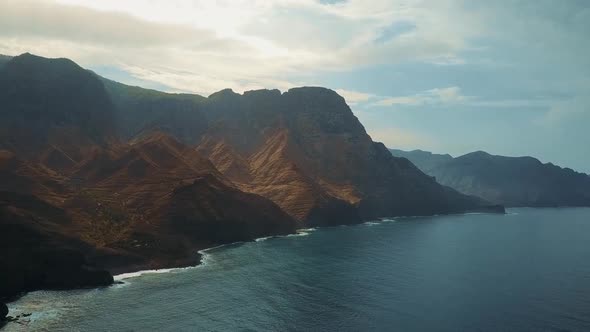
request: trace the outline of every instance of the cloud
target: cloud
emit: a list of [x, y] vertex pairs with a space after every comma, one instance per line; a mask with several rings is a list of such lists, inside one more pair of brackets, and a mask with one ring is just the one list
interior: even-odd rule
[[346, 102], [350, 105], [355, 105], [362, 102], [366, 102], [373, 98], [377, 97], [373, 94], [356, 91], [352, 91], [343, 89], [336, 89], [335, 91], [340, 95], [345, 98]]
[[[69, 57], [87, 67], [115, 66], [127, 71], [138, 79], [166, 85], [171, 90], [206, 94], [228, 87], [241, 91], [259, 87], [286, 89], [295, 86], [316, 83], [316, 77], [330, 71], [343, 72], [384, 65], [402, 65], [406, 63], [427, 63], [445, 67], [461, 67], [474, 64], [480, 67], [488, 67], [500, 62], [520, 68], [531, 67], [531, 72], [522, 72], [530, 80], [529, 84], [564, 86], [563, 81], [541, 79], [533, 75], [540, 65], [538, 61], [556, 61], [580, 71], [580, 62], [589, 64], [585, 30], [590, 27], [590, 9], [571, 4], [541, 1], [536, 11], [532, 11], [527, 1], [507, 6], [489, 2], [466, 3], [458, 0], [357, 0], [335, 1], [299, 0], [100, 0], [0, 0], [0, 53], [15, 55], [27, 51], [50, 57]], [[464, 96], [453, 76], [446, 82], [435, 82], [439, 88], [404, 96], [382, 96], [370, 90], [356, 91], [353, 85], [339, 91], [350, 104], [370, 103], [374, 106], [409, 105], [415, 106], [461, 104], [477, 107], [517, 107], [529, 104], [525, 96], [519, 100], [504, 97], [489, 99]], [[561, 66], [543, 65], [543, 69], [563, 76], [568, 88], [585, 85], [573, 82], [571, 71], [560, 74]], [[497, 49], [496, 41], [505, 41], [513, 48], [503, 53], [491, 53], [485, 62], [481, 56]], [[535, 50], [535, 57], [522, 50], [523, 45], [529, 40], [543, 40], [543, 44], [528, 42], [526, 46]]]
[[[108, 47], [124, 47], [128, 48], [157, 47], [176, 45], [182, 45], [186, 47], [197, 47], [204, 45], [223, 48], [229, 46], [228, 42], [215, 36], [211, 31], [199, 30], [186, 26], [176, 24], [159, 24], [139, 19], [127, 14], [119, 13], [104, 13], [82, 7], [72, 6], [64, 6], [46, 1], [31, 1], [3, 0], [0, 4], [0, 36], [14, 38], [18, 40], [35, 39], [59, 40], [85, 44], [93, 44]], [[190, 36], [199, 41], [192, 41], [185, 36]]]
[[[534, 123], [540, 126], [549, 128], [556, 127], [561, 127], [566, 121], [579, 120], [585, 123], [590, 119], [590, 98], [585, 96], [583, 97], [577, 97], [558, 102], [550, 106], [546, 112], [545, 112], [539, 117], [535, 119]], [[585, 115], [586, 119], [580, 119]]]
[[393, 97], [384, 98], [373, 103], [372, 106], [383, 106], [404, 105], [415, 106], [428, 105], [455, 104], [464, 102], [472, 98], [470, 97], [462, 95], [460, 87], [452, 86], [454, 87], [438, 88], [425, 91], [414, 95]]
[[432, 150], [436, 145], [436, 140], [429, 136], [408, 129], [394, 127], [370, 130], [370, 135], [374, 141], [382, 142], [388, 147], [392, 148], [409, 149], [423, 149]]
[[128, 0], [124, 1], [106, 0], [1, 0], [0, 5], [0, 52], [13, 55], [27, 51], [50, 57], [68, 57], [88, 67], [111, 65], [132, 69], [134, 75], [179, 89], [179, 81], [188, 84], [181, 89], [206, 94], [229, 86], [237, 90], [255, 87], [281, 88], [308, 83], [295, 81], [291, 77], [298, 75], [312, 75], [320, 71], [340, 71], [367, 66], [415, 61], [445, 62], [460, 61], [458, 53], [466, 47], [468, 38], [477, 34], [476, 24], [466, 29], [469, 19], [460, 22], [449, 21], [446, 16], [460, 8], [446, 1], [426, 5], [417, 0], [351, 0], [339, 2], [322, 2], [314, 0], [249, 0], [219, 1], [197, 0]]

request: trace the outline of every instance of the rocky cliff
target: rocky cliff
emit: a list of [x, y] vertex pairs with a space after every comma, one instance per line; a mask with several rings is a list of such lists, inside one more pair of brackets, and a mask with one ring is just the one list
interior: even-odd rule
[[[241, 95], [225, 89], [208, 97], [202, 109], [210, 125], [198, 148], [227, 176], [244, 190], [258, 193], [272, 200], [303, 223], [320, 224], [335, 222], [341, 223], [386, 216], [405, 215], [416, 215], [459, 212], [482, 207], [486, 203], [476, 198], [465, 196], [438, 184], [405, 159], [392, 157], [383, 144], [373, 142], [341, 96], [329, 89], [313, 87], [294, 88], [282, 94], [277, 90], [250, 91]], [[340, 216], [345, 219], [334, 221], [334, 216]]]
[[191, 265], [199, 262], [196, 250], [221, 244], [293, 232], [299, 227], [356, 223], [366, 219], [389, 216], [449, 213], [488, 209], [488, 203], [440, 185], [405, 159], [393, 157], [381, 143], [373, 142], [342, 97], [330, 89], [310, 87], [292, 89], [284, 93], [274, 90], [260, 90], [237, 94], [227, 89], [205, 98], [197, 95], [171, 94], [128, 86], [104, 79], [66, 59], [48, 59], [25, 54], [7, 60], [0, 69], [0, 223], [3, 266], [1, 299], [31, 289], [96, 286], [107, 284], [112, 280], [106, 271], [114, 273], [140, 269]]
[[448, 155], [438, 155], [418, 150], [409, 152], [398, 150], [391, 150], [394, 155], [407, 158], [442, 184], [446, 185], [466, 194], [479, 196], [491, 202], [508, 206], [552, 207], [559, 206], [590, 206], [590, 176], [548, 163], [542, 163], [533, 157], [513, 157], [497, 156], [481, 151], [471, 153], [455, 158]]
[[[216, 245], [265, 236], [295, 232], [296, 221], [265, 197], [241, 191], [218, 171], [209, 160], [163, 131], [174, 131], [156, 112], [150, 123], [131, 139], [121, 131], [129, 119], [121, 115], [124, 103], [109, 94], [102, 81], [95, 75], [64, 59], [46, 59], [26, 54], [12, 59], [0, 70], [0, 176], [0, 232], [2, 276], [0, 298], [9, 298], [23, 291], [44, 288], [70, 288], [103, 285], [113, 281], [107, 270], [114, 273], [140, 269], [191, 265], [199, 262], [197, 250]], [[181, 106], [179, 112], [190, 112]]]

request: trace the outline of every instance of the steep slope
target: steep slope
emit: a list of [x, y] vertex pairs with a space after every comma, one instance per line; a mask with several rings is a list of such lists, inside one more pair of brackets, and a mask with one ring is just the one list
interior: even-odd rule
[[146, 132], [155, 130], [165, 132], [182, 141], [193, 144], [207, 128], [207, 121], [199, 110], [205, 98], [199, 95], [183, 94], [173, 94], [126, 85], [103, 78], [101, 78], [108, 93], [115, 106], [118, 132], [122, 138], [129, 139]]
[[48, 59], [35, 56], [27, 53], [10, 59], [0, 70], [0, 143], [0, 147], [34, 158], [50, 145], [56, 146], [74, 160], [80, 159], [84, 153], [79, 146], [104, 145], [114, 138], [114, 107], [101, 81], [92, 74], [67, 59]]
[[[199, 148], [221, 169], [232, 169], [233, 174], [226, 173], [235, 183], [241, 183], [241, 189], [260, 194], [272, 200], [302, 222], [309, 223], [312, 212], [330, 210], [330, 213], [318, 213], [329, 218], [346, 215], [358, 215], [357, 220], [384, 216], [429, 214], [458, 212], [482, 208], [486, 203], [476, 198], [463, 195], [440, 185], [420, 171], [405, 159], [394, 158], [382, 144], [373, 142], [343, 99], [333, 91], [322, 88], [307, 87], [292, 89], [282, 94], [277, 90], [264, 90], [252, 91], [239, 95], [230, 90], [223, 90], [208, 97], [203, 110], [208, 119], [210, 126]], [[248, 176], [236, 175], [235, 168], [224, 167], [235, 159], [240, 170], [249, 170]], [[215, 142], [223, 142], [226, 153], [214, 148]], [[342, 222], [331, 219], [312, 223]], [[243, 179], [249, 179], [245, 185]], [[350, 217], [343, 222], [350, 222]]]
[[[219, 169], [241, 189], [245, 191], [261, 195], [270, 199], [292, 216], [299, 221], [300, 226], [309, 226], [343, 224], [359, 222], [360, 218], [356, 209], [350, 204], [332, 195], [325, 190], [315, 181], [303, 172], [290, 158], [290, 145], [287, 131], [283, 129], [267, 135], [265, 142], [247, 158], [241, 155], [225, 143], [223, 139], [213, 139], [207, 136], [197, 150], [210, 156], [211, 161], [218, 165]], [[213, 142], [221, 142], [208, 146]]]
[[447, 162], [454, 160], [452, 156], [448, 154], [435, 154], [427, 151], [417, 150], [410, 151], [406, 151], [395, 149], [389, 149], [394, 156], [402, 158], [406, 158], [412, 162], [416, 166], [421, 170], [427, 174], [430, 174], [431, 171], [436, 168], [440, 165]]
[[0, 53], [0, 68], [2, 68], [8, 61], [12, 59], [12, 57], [11, 56], [1, 55]]
[[[51, 282], [41, 280], [49, 266], [34, 262], [39, 260], [52, 262], [64, 253], [78, 259], [55, 272], [55, 276], [61, 276], [60, 271], [75, 271], [80, 264], [117, 273], [140, 269], [184, 266], [198, 263], [197, 250], [230, 242], [250, 240], [260, 237], [294, 232], [297, 226], [295, 221], [272, 202], [260, 196], [242, 192], [222, 176], [207, 159], [165, 134], [155, 133], [130, 143], [96, 151], [92, 157], [77, 164], [69, 174], [59, 175], [34, 162], [20, 160], [7, 150], [0, 154], [1, 193], [5, 195], [0, 222], [2, 234], [13, 238], [3, 241], [5, 277], [11, 280], [12, 293], [0, 294], [0, 298], [26, 290], [58, 287], [59, 280], [52, 277]], [[23, 268], [34, 266], [34, 282], [16, 285], [13, 280], [20, 280]], [[63, 279], [63, 287], [96, 285], [92, 279], [81, 279], [81, 285], [71, 279]], [[35, 251], [27, 239], [39, 243], [41, 252]]]
[[[0, 299], [31, 289], [44, 288], [93, 286], [104, 283], [105, 279], [95, 280], [90, 277], [96, 269], [97, 275], [110, 276], [103, 269], [119, 272], [148, 268], [183, 266], [199, 263], [197, 250], [215, 245], [267, 236], [294, 232], [297, 226], [295, 220], [266, 198], [241, 191], [198, 152], [159, 130], [176, 132], [179, 127], [169, 126], [166, 110], [188, 117], [170, 117], [195, 139], [199, 138], [196, 128], [205, 125], [194, 106], [200, 97], [153, 92], [157, 99], [139, 97], [138, 106], [129, 106], [135, 99], [129, 95], [142, 89], [123, 86], [124, 96], [114, 97], [97, 76], [66, 59], [48, 59], [25, 54], [10, 59], [0, 70], [0, 189], [2, 193], [0, 223], [1, 236], [12, 236], [3, 242], [2, 279], [11, 285], [9, 291], [0, 292]], [[138, 134], [128, 141], [121, 130], [141, 117], [147, 121], [136, 126]], [[144, 106], [154, 106], [152, 113], [143, 114]], [[72, 279], [64, 275], [62, 271], [72, 271]], [[35, 249], [30, 240], [38, 244], [39, 250]], [[162, 95], [166, 102], [156, 103]], [[131, 113], [128, 119], [123, 118], [124, 113]], [[64, 260], [63, 266], [53, 262]], [[35, 270], [22, 272], [29, 266]], [[25, 283], [13, 283], [22, 279]]]
[[24, 291], [40, 289], [67, 289], [83, 287], [108, 285], [114, 281], [108, 272], [90, 267], [86, 255], [91, 254], [94, 250], [91, 246], [67, 234], [71, 222], [64, 211], [40, 200], [34, 196], [0, 191], [0, 265], [2, 269], [0, 276], [0, 299], [13, 297]]
[[61, 196], [65, 193], [66, 189], [63, 184], [64, 178], [58, 174], [41, 165], [25, 161], [19, 158], [12, 152], [5, 150], [0, 150], [0, 191], [6, 191], [24, 194], [33, 194], [38, 196], [42, 196], [48, 201], [54, 202], [59, 201]]
[[91, 159], [81, 163], [72, 173], [71, 178], [79, 179], [83, 190], [65, 205], [79, 220], [90, 221], [88, 227], [94, 231], [85, 234], [84, 239], [95, 246], [110, 248], [116, 256], [126, 257], [119, 261], [111, 256], [96, 258], [103, 265], [113, 271], [127, 271], [132, 266], [138, 268], [186, 265], [197, 262], [196, 250], [229, 242], [249, 240], [262, 236], [286, 234], [295, 230], [296, 222], [273, 203], [259, 196], [241, 192], [218, 172], [208, 159], [201, 157], [199, 153], [163, 133], [155, 133], [109, 151], [100, 151]]
[[430, 160], [427, 152], [405, 152], [392, 149], [392, 153], [409, 159], [430, 175], [435, 177], [440, 183], [454, 188], [462, 192], [481, 197], [491, 202], [508, 206], [532, 206], [536, 207], [565, 206], [590, 206], [590, 176], [569, 169], [556, 166], [550, 163], [544, 164], [532, 157], [508, 157], [491, 155], [481, 151], [471, 153], [455, 158], [432, 154]]

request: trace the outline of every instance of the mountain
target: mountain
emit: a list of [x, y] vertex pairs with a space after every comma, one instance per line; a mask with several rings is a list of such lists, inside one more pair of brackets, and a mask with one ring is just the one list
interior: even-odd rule
[[24, 151], [33, 151], [47, 143], [59, 142], [74, 136], [97, 144], [106, 143], [114, 134], [112, 130], [114, 123], [114, 108], [110, 98], [102, 83], [91, 73], [83, 69], [68, 59], [47, 59], [28, 54], [24, 54], [13, 58], [2, 67], [0, 78], [0, 104], [3, 110], [0, 114], [0, 140], [4, 146]]
[[160, 131], [168, 133], [180, 140], [194, 145], [197, 140], [207, 127], [207, 120], [200, 111], [202, 103], [207, 99], [199, 95], [189, 94], [174, 94], [125, 85], [120, 83], [97, 76], [104, 84], [106, 90], [114, 104], [117, 121], [117, 129], [120, 137], [127, 140], [139, 135], [146, 131]]
[[[224, 173], [244, 190], [260, 194], [272, 200], [298, 220], [313, 225], [334, 223], [334, 216], [339, 216], [341, 222], [357, 222], [362, 219], [401, 215], [416, 215], [459, 212], [476, 208], [485, 204], [476, 198], [459, 194], [438, 184], [404, 159], [393, 157], [382, 144], [373, 142], [341, 96], [329, 89], [315, 87], [293, 88], [282, 94], [277, 90], [259, 90], [237, 94], [230, 90], [224, 90], [213, 94], [207, 98], [203, 110], [209, 122], [209, 128], [197, 149], [210, 157], [219, 170], [229, 169]], [[228, 167], [229, 160], [238, 162]], [[327, 216], [319, 219], [316, 215]]]
[[447, 162], [454, 160], [452, 156], [448, 154], [436, 154], [426, 151], [420, 150], [406, 151], [394, 149], [389, 149], [392, 154], [397, 157], [406, 158], [409, 160], [421, 170], [427, 174], [430, 174], [431, 171], [440, 165]]
[[12, 297], [23, 291], [45, 288], [70, 288], [108, 284], [112, 279], [105, 270], [115, 273], [141, 269], [191, 265], [199, 262], [197, 250], [226, 243], [249, 240], [259, 237], [294, 232], [297, 226], [295, 220], [266, 198], [241, 191], [219, 173], [206, 157], [153, 126], [128, 140], [121, 132], [120, 101], [108, 94], [104, 84], [96, 75], [65, 59], [47, 59], [26, 54], [12, 59], [0, 71], [0, 134], [0, 228], [2, 279], [0, 286], [0, 298]]
[[418, 150], [407, 152], [399, 150], [390, 150], [394, 155], [407, 158], [426, 173], [434, 177], [442, 184], [453, 188], [464, 193], [481, 197], [491, 202], [508, 206], [555, 207], [556, 206], [590, 206], [590, 175], [576, 172], [568, 168], [564, 168], [548, 163], [542, 163], [533, 157], [510, 157], [491, 155], [485, 152], [479, 151], [471, 153], [455, 158], [448, 155], [440, 155]]
[[8, 59], [0, 69], [0, 222], [4, 281], [0, 287], [0, 298], [14, 296], [23, 291], [42, 288], [60, 288], [104, 285], [112, 280], [109, 273], [198, 264], [198, 249], [266, 236], [288, 234], [301, 227], [357, 223], [370, 218], [472, 211], [504, 211], [478, 198], [461, 194], [437, 183], [405, 159], [393, 157], [382, 144], [373, 142], [341, 96], [329, 89], [310, 87], [292, 89], [284, 93], [277, 90], [259, 90], [238, 94], [225, 89], [206, 97], [188, 94], [172, 94], [129, 86], [105, 79], [67, 59], [49, 59], [27, 54]]
[[109, 285], [113, 282], [113, 278], [107, 271], [90, 268], [85, 254], [94, 250], [91, 246], [59, 230], [71, 227], [71, 222], [65, 211], [49, 204], [31, 195], [18, 194], [13, 192], [0, 191], [0, 265], [2, 269], [0, 276], [0, 299], [13, 297], [20, 292], [39, 289], [68, 289], [81, 287]]
[[12, 59], [12, 57], [0, 54], [0, 68], [10, 60]]

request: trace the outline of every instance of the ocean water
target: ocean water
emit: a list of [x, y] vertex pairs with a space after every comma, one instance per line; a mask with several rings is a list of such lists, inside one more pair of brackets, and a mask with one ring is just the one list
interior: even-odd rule
[[507, 215], [480, 214], [407, 218], [366, 223], [362, 225], [305, 230], [294, 236], [262, 239], [258, 241], [227, 246], [207, 251], [204, 264], [199, 267], [123, 279], [124, 284], [102, 289], [61, 292], [34, 292], [11, 304], [12, 314], [32, 312], [30, 318], [6, 326], [7, 331], [340, 331], [590, 331], [590, 209], [511, 209]]

